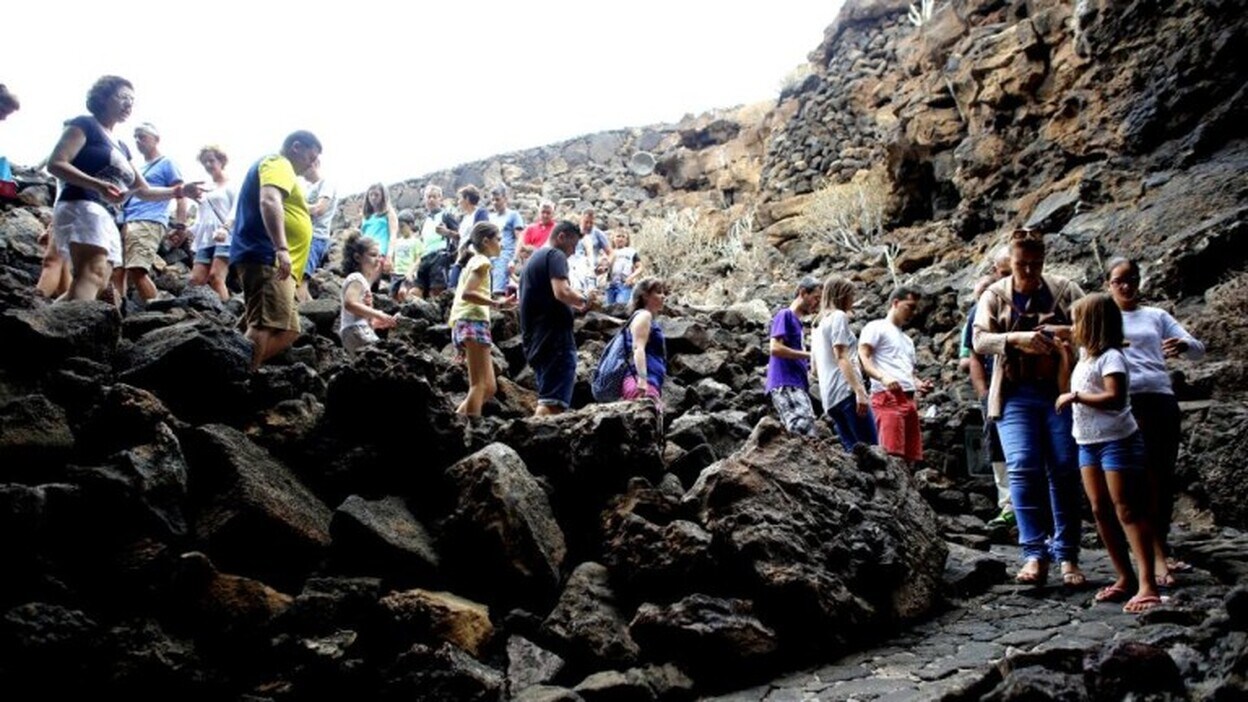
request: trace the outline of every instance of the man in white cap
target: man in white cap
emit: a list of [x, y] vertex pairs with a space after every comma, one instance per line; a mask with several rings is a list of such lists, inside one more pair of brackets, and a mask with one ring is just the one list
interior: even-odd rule
[[[187, 217], [186, 198], [175, 199], [173, 224], [170, 223], [168, 203], [164, 201], [147, 201], [132, 197], [123, 206], [123, 267], [114, 272], [114, 285], [124, 298], [127, 281], [133, 284], [144, 301], [157, 297], [157, 290], [150, 274], [155, 267], [164, 265], [158, 254], [161, 243], [172, 228], [175, 232], [184, 230]], [[153, 187], [172, 187], [183, 183], [183, 177], [175, 164], [159, 152], [160, 134], [152, 123], [143, 123], [135, 127], [134, 136], [137, 148], [146, 161], [141, 168], [145, 180]]]

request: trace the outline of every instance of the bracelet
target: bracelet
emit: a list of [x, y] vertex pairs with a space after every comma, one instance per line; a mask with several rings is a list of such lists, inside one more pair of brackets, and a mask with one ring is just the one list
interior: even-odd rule
[[276, 246], [275, 251], [280, 252], [282, 251], [289, 252], [289, 247], [287, 246], [280, 246], [282, 247], [277, 247]]
[[183, 198], [184, 194], [183, 184], [178, 184], [173, 187], [173, 198], [178, 199]]
[[1073, 392], [1072, 403], [1080, 403], [1080, 400], [1079, 393], [1077, 390]]

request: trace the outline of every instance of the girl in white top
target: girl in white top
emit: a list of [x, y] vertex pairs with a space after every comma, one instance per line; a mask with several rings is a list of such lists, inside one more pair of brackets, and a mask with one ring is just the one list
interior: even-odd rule
[[1130, 343], [1125, 352], [1132, 383], [1130, 388], [1132, 413], [1140, 427], [1145, 446], [1145, 467], [1148, 478], [1150, 495], [1148, 516], [1155, 531], [1155, 568], [1159, 584], [1166, 587], [1174, 584], [1174, 574], [1191, 568], [1171, 558], [1167, 546], [1175, 491], [1174, 472], [1180, 442], [1181, 416], [1166, 365], [1167, 359], [1182, 356], [1190, 360], [1199, 360], [1205, 353], [1205, 347], [1165, 310], [1140, 304], [1140, 272], [1136, 262], [1123, 258], [1113, 258], [1106, 268], [1106, 289], [1122, 312], [1125, 338]]
[[858, 352], [858, 340], [849, 326], [849, 322], [856, 293], [854, 285], [841, 275], [831, 275], [824, 283], [820, 311], [815, 332], [812, 337], [813, 366], [819, 382], [821, 399], [825, 413], [832, 418], [842, 445], [849, 452], [856, 443], [878, 444], [874, 417], [871, 410], [869, 394], [865, 388]]
[[354, 358], [361, 349], [379, 341], [374, 329], [389, 329], [396, 325], [396, 315], [389, 315], [372, 307], [373, 299], [371, 289], [381, 275], [383, 260], [378, 242], [356, 231], [349, 235], [344, 245], [344, 271], [347, 275], [342, 291], [342, 308], [340, 314], [339, 334], [348, 353]]
[[[1098, 602], [1127, 600], [1122, 610], [1133, 614], [1158, 606], [1162, 602], [1156, 590], [1153, 555], [1153, 536], [1143, 501], [1143, 443], [1131, 412], [1128, 394], [1129, 383], [1121, 313], [1109, 294], [1095, 293], [1079, 300], [1072, 306], [1072, 340], [1080, 347], [1080, 358], [1071, 376], [1071, 391], [1059, 395], [1055, 405], [1058, 412], [1072, 405], [1074, 437], [1078, 445], [1082, 478], [1096, 521], [1097, 529], [1117, 573], [1117, 581], [1095, 593]], [[1140, 572], [1136, 579], [1122, 537], [1124, 532]]]

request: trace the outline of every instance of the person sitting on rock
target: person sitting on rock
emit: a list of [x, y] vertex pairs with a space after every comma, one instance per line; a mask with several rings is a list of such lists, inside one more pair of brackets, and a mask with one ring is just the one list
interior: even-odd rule
[[912, 467], [923, 459], [920, 422], [915, 398], [916, 394], [930, 392], [934, 386], [930, 380], [920, 379], [915, 374], [916, 355], [913, 341], [904, 333], [903, 328], [914, 317], [922, 292], [914, 288], [902, 286], [893, 290], [888, 299], [889, 311], [885, 318], [873, 321], [864, 326], [859, 342], [859, 352], [864, 373], [871, 379], [871, 401], [880, 446], [889, 454], [902, 458]]
[[811, 355], [805, 348], [803, 327], [800, 317], [818, 309], [821, 286], [816, 278], [808, 277], [799, 282], [793, 301], [774, 315], [771, 327], [769, 346], [770, 355], [765, 382], [765, 391], [770, 397], [779, 417], [789, 432], [809, 436], [815, 436], [813, 407], [809, 397], [808, 368]]
[[358, 232], [351, 232], [344, 245], [343, 256], [343, 271], [347, 276], [343, 285], [339, 329], [339, 335], [348, 354], [354, 358], [362, 349], [379, 341], [374, 329], [387, 329], [395, 326], [396, 318], [372, 307], [373, 299], [371, 289], [381, 275], [382, 265], [380, 246], [377, 241]]

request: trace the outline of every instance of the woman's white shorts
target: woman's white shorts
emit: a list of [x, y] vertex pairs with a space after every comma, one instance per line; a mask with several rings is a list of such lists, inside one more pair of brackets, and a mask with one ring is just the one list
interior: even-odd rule
[[114, 266], [120, 266], [122, 262], [121, 236], [112, 213], [99, 203], [83, 200], [56, 202], [53, 213], [53, 234], [58, 249], [67, 262], [70, 260], [70, 242], [103, 248], [106, 252], [109, 262]]

